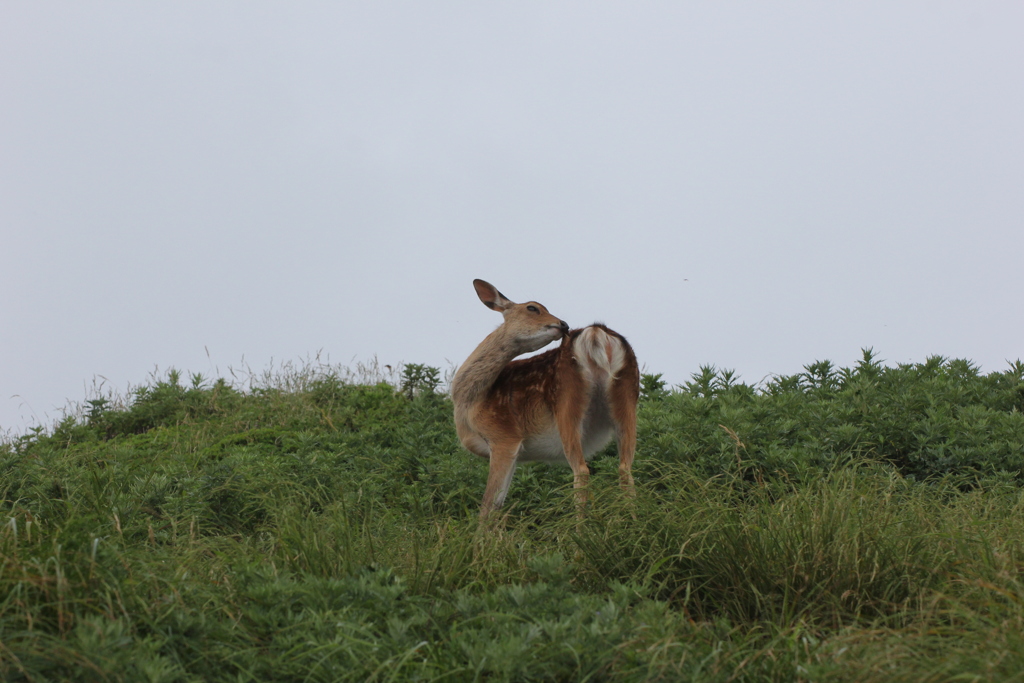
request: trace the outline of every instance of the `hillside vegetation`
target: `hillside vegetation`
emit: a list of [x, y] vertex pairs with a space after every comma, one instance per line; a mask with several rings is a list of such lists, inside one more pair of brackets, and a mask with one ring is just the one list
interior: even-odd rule
[[728, 372], [705, 366], [686, 385], [669, 389], [656, 374], [643, 377], [634, 499], [616, 488], [614, 445], [592, 463], [592, 501], [581, 521], [573, 506], [568, 468], [521, 466], [496, 529], [479, 529], [476, 516], [487, 464], [459, 448], [436, 368], [407, 364], [392, 383], [314, 364], [269, 374], [245, 386], [171, 372], [120, 398], [98, 395], [77, 415], [0, 444], [0, 679], [15, 681], [777, 681], [1022, 680], [1024, 670], [1024, 363], [985, 375], [967, 361], [932, 358], [918, 364], [884, 367], [869, 353], [852, 369], [814, 362], [801, 373], [750, 387]]

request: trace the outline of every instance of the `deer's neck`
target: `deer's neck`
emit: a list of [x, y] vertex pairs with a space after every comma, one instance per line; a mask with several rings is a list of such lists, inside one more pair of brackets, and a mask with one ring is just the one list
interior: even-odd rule
[[457, 371], [452, 383], [452, 398], [457, 410], [464, 410], [484, 397], [504, 367], [513, 359], [525, 351], [504, 326], [500, 326], [481, 342]]

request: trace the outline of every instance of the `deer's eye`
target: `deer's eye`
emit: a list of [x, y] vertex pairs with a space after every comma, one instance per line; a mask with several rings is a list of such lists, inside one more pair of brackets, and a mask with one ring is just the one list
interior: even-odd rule
[[539, 309], [535, 306], [531, 305], [528, 305], [527, 308], [528, 311], [536, 313], [539, 313]]

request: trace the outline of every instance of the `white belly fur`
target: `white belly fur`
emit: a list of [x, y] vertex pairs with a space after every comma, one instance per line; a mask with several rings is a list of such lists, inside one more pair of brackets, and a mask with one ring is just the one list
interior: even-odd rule
[[[614, 435], [614, 426], [609, 413], [607, 402], [603, 391], [597, 390], [592, 398], [583, 422], [582, 444], [584, 457], [588, 460], [607, 445]], [[556, 426], [552, 423], [549, 429], [524, 441], [517, 458], [517, 462], [543, 462], [554, 464], [568, 465], [562, 445], [561, 439]]]

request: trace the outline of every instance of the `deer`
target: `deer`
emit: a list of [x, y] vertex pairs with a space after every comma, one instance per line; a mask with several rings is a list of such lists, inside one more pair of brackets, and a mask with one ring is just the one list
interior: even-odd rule
[[[618, 445], [620, 486], [631, 495], [635, 486], [631, 471], [636, 447], [636, 411], [639, 395], [640, 373], [634, 351], [624, 337], [600, 323], [574, 330], [536, 301], [514, 303], [487, 281], [476, 279], [472, 283], [482, 304], [503, 314], [503, 323], [483, 340], [456, 371], [451, 384], [456, 430], [462, 446], [490, 463], [479, 515], [484, 521], [502, 506], [519, 462], [566, 464], [571, 468], [577, 507], [582, 512], [588, 500], [589, 469], [586, 463], [615, 437]], [[535, 351], [560, 338], [560, 346], [524, 359], [514, 360], [517, 356]]]

